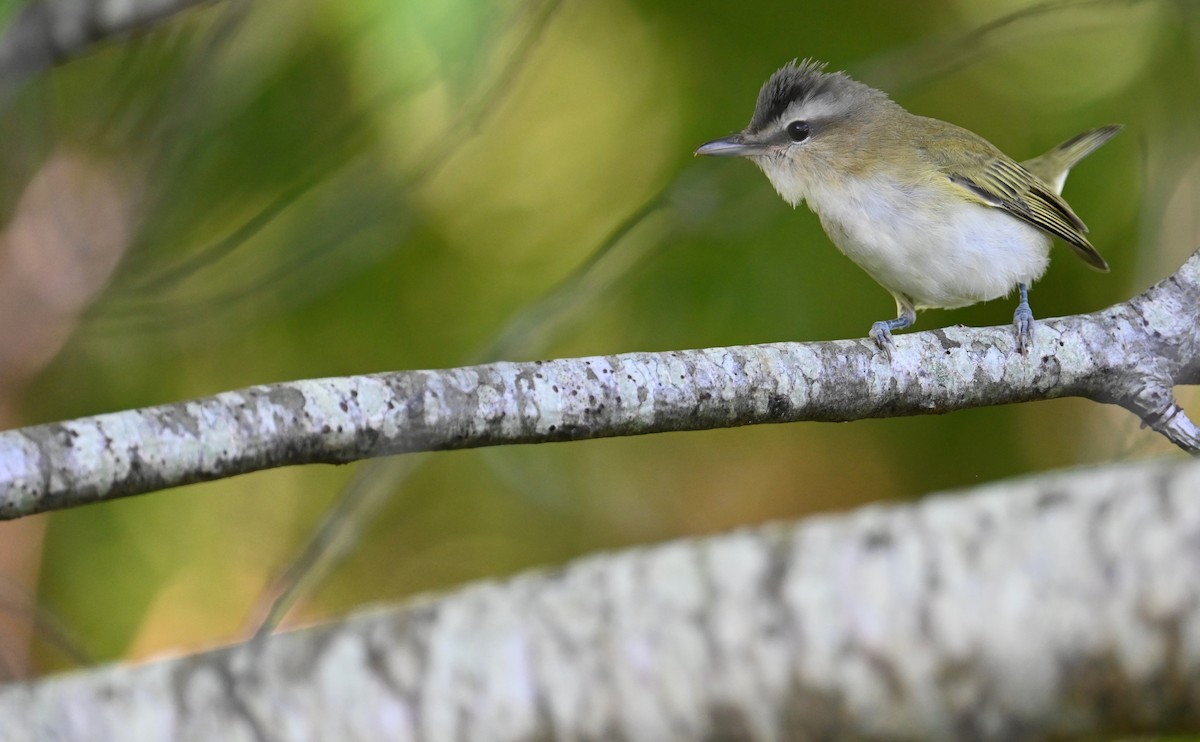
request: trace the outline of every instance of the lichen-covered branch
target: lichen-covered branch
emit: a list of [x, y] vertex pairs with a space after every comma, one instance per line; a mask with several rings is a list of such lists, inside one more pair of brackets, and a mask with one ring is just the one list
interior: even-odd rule
[[273, 739], [504, 740], [585, 739], [689, 740], [890, 739], [950, 740], [1096, 739], [1118, 734], [1200, 731], [1200, 497], [1200, 462], [1177, 460], [1077, 471], [894, 505], [583, 559], [560, 570], [476, 585], [449, 596], [213, 652], [137, 667], [112, 667], [0, 688], [0, 739], [141, 740]]
[[1017, 353], [1012, 328], [949, 328], [900, 336], [892, 363], [867, 340], [777, 344], [516, 363], [505, 362], [445, 370], [409, 371], [258, 386], [191, 401], [0, 432], [0, 517], [8, 518], [285, 465], [346, 462], [395, 453], [592, 438], [797, 421], [833, 421], [946, 412], [974, 407], [1074, 396], [1123, 405], [1188, 452], [1200, 452], [1196, 427], [1174, 401], [1173, 385], [1197, 383], [1200, 334], [1200, 252], [1174, 275], [1133, 299], [1100, 312], [1039, 322], [1030, 354]]

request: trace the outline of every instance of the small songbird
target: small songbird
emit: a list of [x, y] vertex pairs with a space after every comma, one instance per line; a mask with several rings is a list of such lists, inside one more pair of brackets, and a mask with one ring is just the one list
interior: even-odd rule
[[1086, 226], [1059, 195], [1071, 167], [1117, 133], [1122, 126], [1110, 125], [1080, 134], [1039, 157], [1018, 164], [980, 136], [947, 122], [911, 114], [884, 94], [840, 72], [826, 72], [824, 64], [807, 60], [780, 68], [762, 87], [750, 125], [739, 133], [701, 145], [696, 155], [746, 156], [761, 168], [781, 196], [794, 207], [804, 200], [817, 215], [833, 243], [895, 297], [898, 317], [873, 324], [869, 335], [890, 359], [894, 347], [892, 331], [912, 326], [920, 309], [961, 307], [1007, 295], [1016, 287], [1020, 300], [1014, 316], [1019, 351], [1026, 354], [1032, 342], [1034, 319], [1028, 303], [1028, 287], [1046, 271], [1053, 236], [1064, 240], [1090, 267], [1107, 272], [1108, 264], [1087, 240]]

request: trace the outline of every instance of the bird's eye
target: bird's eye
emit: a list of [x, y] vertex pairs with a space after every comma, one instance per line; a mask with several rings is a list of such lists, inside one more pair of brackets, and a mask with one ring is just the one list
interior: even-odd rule
[[786, 131], [790, 139], [794, 142], [801, 142], [808, 138], [810, 132], [810, 128], [807, 122], [798, 120], [790, 123], [786, 126]]

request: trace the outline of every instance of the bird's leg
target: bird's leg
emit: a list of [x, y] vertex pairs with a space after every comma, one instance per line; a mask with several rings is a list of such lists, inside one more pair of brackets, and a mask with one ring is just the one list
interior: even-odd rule
[[1019, 283], [1018, 288], [1020, 300], [1014, 314], [1014, 324], [1017, 335], [1018, 349], [1020, 353], [1027, 354], [1032, 344], [1035, 319], [1028, 302], [1028, 285], [1024, 283]]
[[898, 315], [895, 319], [875, 322], [870, 331], [869, 335], [890, 361], [895, 347], [891, 331], [907, 328], [914, 324], [916, 319], [916, 310], [907, 299], [896, 295], [897, 311]]

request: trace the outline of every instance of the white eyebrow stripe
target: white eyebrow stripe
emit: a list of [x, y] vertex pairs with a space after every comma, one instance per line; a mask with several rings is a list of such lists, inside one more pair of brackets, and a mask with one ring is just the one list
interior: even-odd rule
[[846, 110], [844, 104], [833, 100], [826, 96], [821, 96], [801, 103], [793, 104], [787, 108], [779, 120], [785, 124], [795, 120], [810, 120], [842, 116]]

